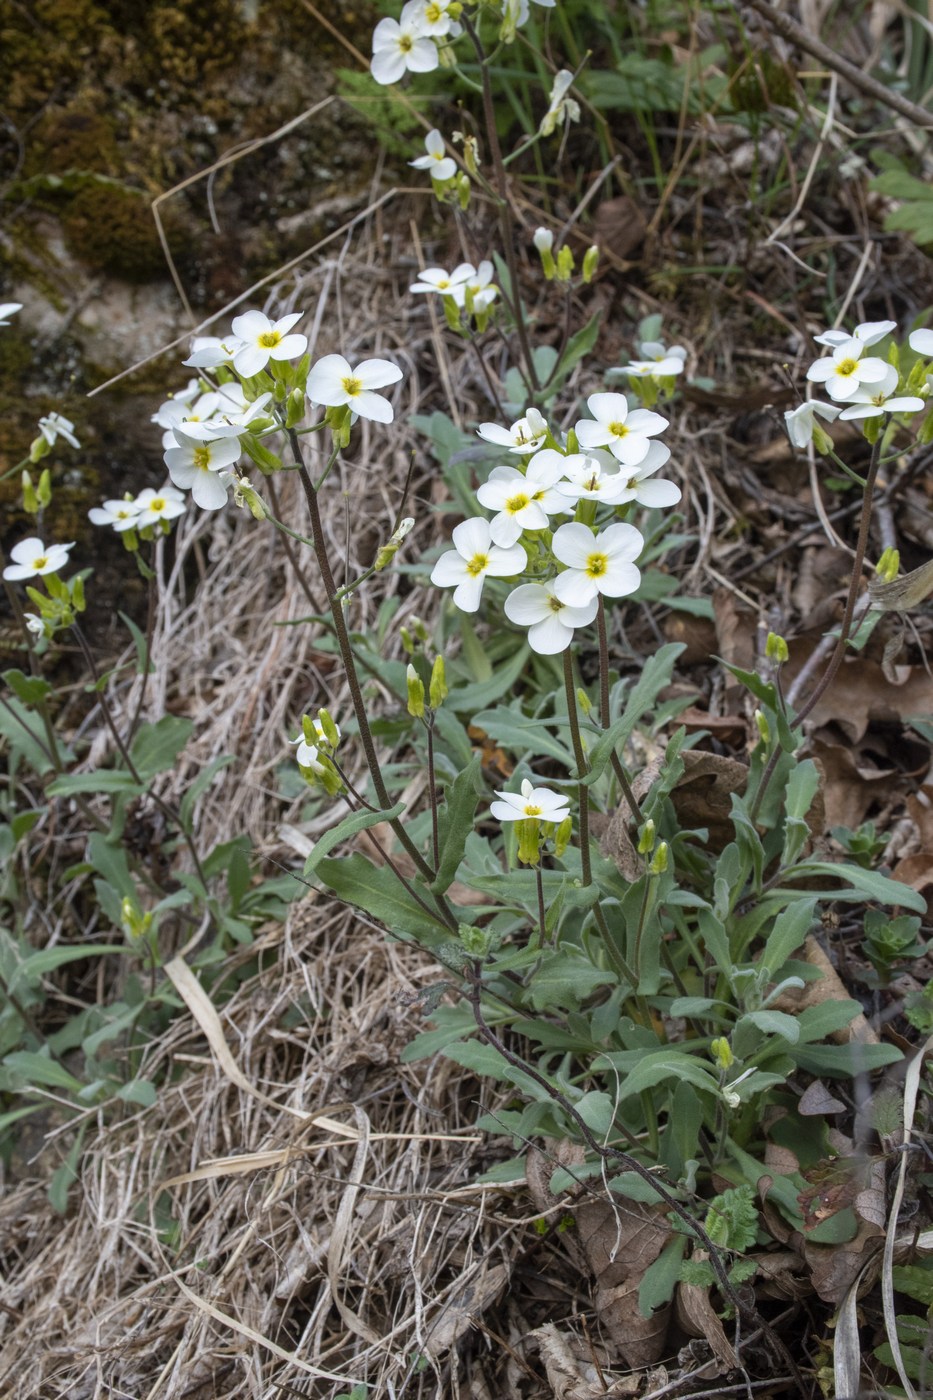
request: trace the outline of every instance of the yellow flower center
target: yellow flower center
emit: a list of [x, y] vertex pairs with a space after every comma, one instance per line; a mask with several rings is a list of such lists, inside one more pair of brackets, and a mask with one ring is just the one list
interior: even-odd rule
[[193, 457], [193, 465], [200, 470], [208, 470], [210, 462], [211, 455], [209, 447], [203, 446], [194, 450]]
[[429, 3], [426, 8], [425, 13], [425, 19], [430, 23], [435, 23], [440, 20], [443, 12], [439, 4], [433, 3]]
[[32, 567], [37, 570], [44, 568], [48, 562], [48, 555], [41, 555], [33, 561]]
[[506, 501], [505, 510], [511, 514], [516, 514], [523, 509], [529, 504], [529, 499], [526, 494], [520, 493]]
[[363, 388], [362, 381], [358, 378], [352, 376], [348, 376], [343, 378], [341, 382], [344, 390], [348, 396], [354, 397], [360, 394]]
[[592, 474], [583, 483], [584, 489], [592, 491], [598, 488], [599, 474], [598, 470], [594, 470]]
[[479, 575], [487, 568], [489, 561], [488, 555], [479, 553], [473, 556], [466, 564], [467, 571], [471, 576], [475, 577]]
[[593, 554], [588, 556], [586, 570], [587, 575], [591, 578], [596, 578], [600, 577], [606, 573], [608, 568], [608, 557], [604, 554]]
[[399, 48], [401, 52], [406, 53], [410, 51], [413, 47], [413, 38], [409, 35], [402, 35], [399, 40]]
[[548, 596], [548, 605], [551, 611], [556, 614], [560, 613], [565, 605], [561, 602], [562, 601], [553, 594]]
[[151, 510], [159, 510], [163, 509], [166, 503], [163, 498], [154, 498], [150, 501], [148, 509]]
[[836, 367], [836, 375], [846, 377], [853, 375], [856, 371], [858, 366], [858, 361], [854, 359], [848, 358], [839, 363]]
[[261, 347], [270, 350], [276, 347], [282, 341], [282, 337], [279, 332], [272, 330], [261, 334], [258, 338], [257, 344]]
[[539, 806], [534, 804], [529, 803], [524, 806], [525, 818], [536, 818], [540, 817], [543, 809]]
[[608, 426], [610, 432], [616, 437], [621, 438], [625, 436], [629, 431], [623, 422], [611, 422]]

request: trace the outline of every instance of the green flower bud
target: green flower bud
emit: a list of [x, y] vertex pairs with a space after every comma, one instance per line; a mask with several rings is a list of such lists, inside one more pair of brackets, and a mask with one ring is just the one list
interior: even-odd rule
[[554, 836], [554, 850], [555, 854], [559, 859], [563, 856], [570, 842], [572, 835], [572, 818], [568, 814], [557, 827]]
[[406, 517], [399, 524], [387, 544], [379, 549], [374, 566], [376, 572], [381, 571], [389, 564], [414, 526], [414, 518]]
[[438, 655], [434, 661], [430, 681], [429, 696], [431, 709], [436, 711], [440, 708], [448, 694], [448, 687], [446, 681], [444, 656]]
[[456, 180], [455, 187], [458, 202], [461, 209], [465, 211], [468, 207], [471, 195], [471, 183], [468, 175], [461, 172], [459, 176]]
[[51, 452], [51, 446], [45, 437], [41, 435], [31, 442], [29, 456], [29, 460], [31, 464], [35, 465]]
[[461, 330], [461, 312], [453, 297], [449, 296], [443, 296], [442, 301], [446, 320], [449, 328], [459, 333]]
[[488, 955], [492, 948], [494, 940], [492, 932], [474, 925], [461, 924], [458, 929], [458, 936], [465, 952], [473, 959], [483, 959]]
[[572, 250], [568, 245], [564, 245], [560, 250], [557, 257], [557, 267], [556, 276], [558, 281], [567, 282], [572, 278], [575, 266], [575, 260]]
[[306, 409], [306, 397], [303, 389], [297, 388], [290, 392], [287, 399], [286, 420], [286, 426], [291, 429], [301, 422], [305, 415]]
[[718, 1069], [722, 1072], [728, 1071], [735, 1061], [728, 1039], [721, 1037], [711, 1041], [710, 1050]]
[[600, 251], [598, 246], [594, 244], [589, 247], [584, 256], [582, 267], [582, 278], [584, 283], [587, 284], [591, 282], [597, 269], [599, 259]]
[[257, 520], [263, 520], [267, 518], [267, 513], [263, 502], [247, 478], [241, 477], [234, 477], [234, 502], [237, 507], [248, 509], [253, 518]]
[[413, 655], [416, 649], [416, 644], [410, 632], [405, 626], [401, 626], [399, 636], [406, 654]]
[[409, 619], [412, 628], [419, 641], [424, 645], [429, 639], [429, 635], [427, 627], [423, 620], [416, 615], [412, 614]]
[[424, 685], [413, 665], [409, 663], [406, 673], [408, 699], [407, 704], [408, 711], [414, 718], [423, 718], [425, 711], [425, 690]]
[[583, 688], [578, 688], [576, 692], [576, 696], [578, 704], [584, 716], [588, 719], [592, 711], [593, 707], [589, 697]]
[[881, 435], [883, 427], [883, 416], [870, 417], [863, 421], [863, 432], [867, 442], [873, 445], [878, 441]]
[[[318, 720], [321, 732], [333, 751], [337, 750], [340, 740], [340, 734], [336, 724], [326, 709], [322, 708], [318, 712]], [[312, 738], [311, 742], [315, 742]], [[319, 742], [319, 737], [316, 741]]]
[[771, 736], [769, 724], [767, 718], [760, 709], [756, 709], [754, 715], [756, 725], [762, 742], [767, 746], [770, 742]]
[[638, 844], [638, 853], [644, 856], [650, 854], [654, 848], [656, 835], [656, 829], [653, 819], [648, 819], [645, 823]]
[[886, 583], [893, 583], [898, 576], [900, 565], [900, 558], [898, 549], [888, 547], [884, 550], [876, 566], [875, 572], [879, 580]]
[[817, 421], [814, 419], [812, 431], [812, 439], [814, 448], [819, 455], [828, 455], [834, 451], [834, 444], [833, 440]]
[[37, 494], [30, 473], [24, 469], [21, 475], [21, 480], [23, 503], [24, 510], [30, 514], [37, 514], [40, 508]]
[[668, 865], [669, 850], [668, 843], [663, 841], [658, 844], [650, 865], [649, 872], [650, 876], [658, 876], [666, 872]]
[[919, 432], [917, 436], [917, 440], [920, 445], [929, 445], [933, 440], [933, 412], [928, 412], [921, 424]]
[[783, 665], [789, 659], [789, 650], [786, 640], [781, 636], [773, 632], [769, 632], [766, 644], [766, 656], [773, 666]]

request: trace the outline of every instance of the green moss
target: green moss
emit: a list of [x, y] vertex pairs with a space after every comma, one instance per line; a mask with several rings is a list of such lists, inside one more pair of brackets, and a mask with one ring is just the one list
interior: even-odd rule
[[31, 138], [23, 171], [24, 176], [59, 174], [73, 170], [92, 171], [99, 174], [116, 175], [119, 167], [113, 119], [92, 108], [88, 99], [80, 99], [64, 107], [53, 107], [46, 110], [36, 124]]
[[[91, 186], [80, 191], [73, 199], [62, 217], [63, 228], [70, 250], [92, 269], [139, 282], [165, 275], [166, 263], [147, 197], [140, 192], [117, 186]], [[177, 249], [181, 242], [179, 225], [175, 224], [166, 229], [169, 244]]]

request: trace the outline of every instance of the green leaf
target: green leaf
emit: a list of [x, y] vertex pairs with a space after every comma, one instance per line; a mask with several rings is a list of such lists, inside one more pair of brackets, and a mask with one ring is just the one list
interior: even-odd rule
[[589, 770], [582, 780], [583, 784], [589, 786], [601, 776], [617, 747], [627, 741], [645, 712], [653, 708], [659, 692], [670, 682], [675, 661], [685, 648], [683, 643], [670, 643], [660, 648], [645, 664], [637, 682], [628, 695], [623, 713], [596, 741], [588, 755]]
[[902, 1052], [893, 1045], [873, 1045], [854, 1042], [849, 1044], [828, 1046], [810, 1045], [793, 1047], [789, 1052], [798, 1065], [812, 1074], [851, 1078], [880, 1069], [903, 1059]]
[[643, 1274], [638, 1293], [639, 1311], [644, 1318], [650, 1317], [654, 1310], [669, 1303], [680, 1274], [682, 1260], [688, 1241], [685, 1234], [676, 1234], [667, 1243], [658, 1257]]
[[235, 754], [228, 754], [217, 757], [208, 764], [188, 786], [182, 799], [179, 810], [179, 820], [184, 831], [191, 835], [191, 825], [195, 804], [208, 787], [218, 772], [235, 761]]
[[820, 780], [819, 773], [814, 762], [808, 759], [796, 764], [792, 770], [786, 788], [785, 804], [786, 820], [784, 845], [781, 862], [785, 866], [792, 866], [811, 835], [805, 819], [818, 789]]
[[83, 1124], [63, 1163], [52, 1175], [48, 1191], [49, 1201], [56, 1213], [64, 1214], [67, 1209], [67, 1201], [68, 1193], [78, 1176], [77, 1166], [82, 1150], [85, 1131]]
[[64, 1089], [77, 1094], [86, 1086], [61, 1065], [46, 1056], [36, 1052], [16, 1051], [5, 1056], [2, 1062], [7, 1069], [29, 1081], [46, 1086]]
[[47, 696], [53, 688], [43, 677], [27, 677], [20, 669], [14, 668], [2, 673], [2, 678], [18, 698], [26, 705], [35, 705]]
[[155, 673], [156, 668], [150, 657], [148, 644], [145, 636], [129, 615], [121, 611], [117, 614], [127, 627], [133, 639], [137, 655], [137, 674]]
[[146, 789], [144, 784], [138, 784], [127, 771], [108, 769], [62, 775], [54, 780], [47, 790], [51, 796], [68, 796], [86, 793], [103, 794], [113, 794], [124, 793], [141, 795]]
[[5, 739], [14, 753], [21, 757], [35, 772], [42, 776], [54, 769], [54, 765], [48, 756], [45, 748], [46, 740], [41, 720], [14, 697], [6, 697], [0, 707], [0, 738]]
[[122, 1086], [117, 1090], [116, 1097], [122, 1101], [138, 1105], [142, 1107], [150, 1107], [157, 1101], [157, 1091], [155, 1086], [151, 1081], [144, 1079], [135, 1079]]
[[547, 730], [548, 721], [522, 713], [520, 700], [514, 700], [511, 705], [483, 710], [473, 716], [473, 723], [484, 730], [495, 742], [519, 757], [530, 755], [552, 757], [569, 769], [573, 767], [573, 757], [571, 751]]
[[320, 861], [324, 859], [339, 844], [374, 826], [400, 816], [405, 809], [405, 803], [401, 802], [386, 811], [372, 812], [364, 811], [349, 814], [335, 827], [326, 832], [316, 843], [305, 864], [303, 874], [307, 876], [316, 870]]
[[849, 999], [829, 999], [805, 1008], [796, 1015], [802, 1043], [821, 1040], [845, 1028], [862, 1009], [859, 1002]]
[[592, 351], [598, 337], [600, 320], [602, 312], [600, 307], [593, 315], [587, 323], [570, 338], [560, 359], [553, 378], [545, 388], [555, 388], [565, 379], [580, 360]]
[[144, 778], [171, 769], [187, 743], [194, 728], [193, 720], [166, 714], [156, 722], [142, 725], [136, 735], [131, 748], [131, 756], [137, 769]]
[[805, 1230], [805, 1238], [808, 1243], [827, 1244], [839, 1244], [848, 1242], [855, 1238], [858, 1228], [858, 1222], [853, 1208], [847, 1207], [830, 1216], [813, 1227]]
[[573, 1105], [576, 1111], [596, 1137], [602, 1140], [608, 1137], [614, 1124], [615, 1106], [613, 1098], [604, 1091], [591, 1090], [587, 1092]]
[[19, 982], [32, 985], [45, 975], [55, 970], [59, 967], [73, 962], [106, 955], [126, 955], [128, 950], [125, 946], [93, 943], [81, 945], [56, 946], [39, 950], [27, 957], [17, 966], [9, 984], [10, 990], [14, 992]]
[[556, 1007], [575, 1009], [600, 985], [614, 985], [619, 981], [614, 972], [598, 968], [584, 955], [567, 948], [559, 951], [544, 959], [534, 976], [531, 987], [532, 1004], [539, 1010]]
[[482, 789], [481, 768], [481, 756], [476, 754], [448, 788], [445, 806], [441, 814], [445, 819], [437, 876], [429, 888], [438, 895], [445, 893], [453, 881], [464, 854], [467, 837], [473, 831], [477, 798]]
[[108, 841], [102, 832], [93, 832], [88, 839], [88, 861], [99, 876], [122, 898], [136, 899], [136, 885], [130, 873], [126, 854], [123, 848]]
[[781, 968], [794, 951], [801, 946], [815, 921], [817, 898], [802, 898], [793, 902], [779, 913], [768, 935], [761, 959], [761, 964], [774, 974]]
[[[318, 878], [342, 899], [363, 909], [393, 932], [407, 938], [423, 940], [431, 947], [442, 941], [449, 941], [453, 935], [446, 923], [421, 907], [388, 866], [376, 867], [366, 857], [356, 854], [340, 859], [326, 859], [321, 861], [315, 872]], [[431, 898], [424, 890], [425, 900]], [[410, 881], [417, 887], [417, 880]]]
[[870, 870], [848, 863], [836, 865], [829, 862], [815, 862], [807, 861], [795, 867], [793, 871], [785, 872], [784, 879], [810, 878], [814, 876], [846, 881], [853, 887], [853, 891], [836, 889], [820, 894], [818, 898], [849, 901], [865, 897], [886, 905], [901, 906], [922, 914], [926, 912], [926, 901], [923, 895], [909, 886]]
[[800, 1028], [797, 1020], [794, 1016], [778, 1011], [760, 1010], [746, 1013], [738, 1021], [736, 1029], [744, 1023], [750, 1023], [766, 1035], [778, 1035], [791, 1044], [796, 1044], [800, 1037]]
[[509, 661], [499, 665], [490, 679], [457, 687], [451, 690], [445, 703], [458, 713], [467, 713], [472, 716], [473, 712], [490, 704], [512, 690], [525, 665], [530, 652], [527, 642], [522, 642], [517, 646], [514, 654]]
[[[693, 1056], [672, 1049], [664, 1049], [639, 1056], [628, 1074], [622, 1076], [618, 1094], [620, 1100], [629, 1098], [670, 1079], [686, 1080], [702, 1091], [718, 1096], [719, 1088], [717, 1078]], [[619, 1058], [614, 1052], [600, 1057], [596, 1063], [598, 1067], [615, 1064]], [[631, 1052], [621, 1052], [628, 1058]]]

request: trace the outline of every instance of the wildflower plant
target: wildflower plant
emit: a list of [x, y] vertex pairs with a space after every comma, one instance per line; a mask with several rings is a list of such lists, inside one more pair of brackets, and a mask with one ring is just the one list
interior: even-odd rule
[[[564, 287], [570, 319], [596, 270], [587, 252], [578, 277], [572, 243], [557, 246], [546, 210], [532, 240], [520, 231], [494, 118], [492, 55], [529, 22], [528, 1], [411, 0], [373, 32], [372, 76], [385, 87], [458, 63], [478, 73], [480, 141], [456, 163], [438, 127], [410, 163], [440, 185], [458, 183], [458, 207], [441, 206], [489, 256], [453, 267], [424, 266], [408, 289], [414, 305], [440, 295], [450, 331], [478, 351], [491, 408], [447, 456], [445, 478], [460, 518], [440, 544], [429, 548], [424, 505], [401, 498], [365, 573], [340, 583], [321, 509], [340, 455], [393, 422], [405, 405], [402, 367], [392, 359], [309, 348], [305, 307], [279, 317], [249, 308], [219, 336], [196, 340], [183, 364], [196, 373], [155, 412], [168, 478], [93, 508], [90, 519], [151, 556], [185, 510], [247, 510], [252, 522], [313, 554], [326, 609], [309, 624], [325, 628], [350, 700], [345, 714], [296, 715], [281, 748], [333, 817], [300, 873], [436, 958], [445, 983], [409, 1056], [441, 1052], [509, 1090], [505, 1107], [479, 1121], [521, 1155], [535, 1138], [571, 1139], [585, 1156], [579, 1172], [659, 1211], [672, 1234], [640, 1300], [643, 1314], [669, 1301], [679, 1282], [718, 1289], [718, 1304], [761, 1326], [744, 1291], [758, 1264], [723, 1257], [752, 1252], [759, 1198], [787, 1231], [803, 1229], [801, 1173], [763, 1165], [776, 1122], [797, 1119], [796, 1089], [806, 1075], [864, 1076], [900, 1058], [896, 1046], [831, 1042], [860, 1011], [857, 1002], [822, 1001], [788, 1011], [804, 982], [800, 953], [826, 906], [853, 899], [926, 912], [920, 894], [857, 862], [823, 860], [809, 830], [821, 775], [804, 751], [804, 722], [841, 666], [852, 636], [877, 478], [904, 429], [929, 442], [930, 365], [933, 332], [920, 329], [899, 345], [891, 321], [823, 333], [804, 383], [833, 402], [808, 399], [786, 417], [791, 444], [838, 460], [831, 433], [837, 419], [859, 422], [871, 449], [853, 570], [841, 625], [824, 669], [796, 710], [784, 696], [785, 643], [776, 637], [757, 671], [728, 666], [756, 713], [744, 784], [733, 790], [729, 838], [718, 848], [705, 828], [684, 826], [675, 797], [697, 739], [676, 723], [683, 699], [667, 693], [681, 646], [662, 643], [636, 674], [621, 675], [612, 653], [625, 600], [639, 601], [651, 565], [678, 521], [677, 439], [658, 403], [674, 400], [686, 375], [687, 350], [646, 333], [633, 336], [633, 357], [612, 376], [593, 359], [599, 316], [564, 335], [559, 349], [534, 345], [521, 276]], [[235, 848], [201, 852], [191, 803], [165, 804], [154, 781], [183, 751], [191, 723], [174, 716], [127, 731], [105, 710], [117, 757], [102, 790], [160, 803], [185, 877], [178, 890], [153, 889], [119, 843], [88, 841], [88, 863], [100, 876], [104, 916], [158, 970], [158, 923], [172, 909], [216, 932], [215, 959], [250, 933], [281, 888], [254, 895]], [[63, 580], [73, 547], [31, 536], [15, 544], [3, 575], [11, 589], [35, 578], [27, 596], [39, 611], [23, 617], [26, 650], [70, 627], [98, 685], [76, 617], [84, 605], [82, 574]], [[378, 644], [354, 628], [355, 595], [377, 575], [402, 565], [435, 588], [435, 621]], [[555, 142], [582, 117], [570, 68], [552, 74], [530, 142]], [[84, 800], [102, 785], [54, 748], [47, 794]], [[365, 680], [379, 677], [405, 762], [388, 764]], [[877, 964], [915, 954], [915, 927], [873, 927]], [[23, 734], [50, 713], [35, 678], [16, 673]], [[303, 517], [277, 518], [275, 479], [286, 471], [301, 482]], [[507, 755], [508, 779], [489, 778], [476, 731]], [[380, 863], [352, 845], [375, 826], [392, 833]], [[498, 218], [495, 238], [471, 214], [470, 191], [479, 187]], [[497, 379], [482, 349], [489, 328], [513, 360]], [[72, 441], [72, 424], [49, 416], [39, 439]], [[649, 769], [632, 739], [653, 730], [660, 757]], [[145, 638], [136, 638], [141, 674], [151, 665]], [[101, 1094], [118, 1092], [109, 1067]], [[764, 1325], [781, 1365], [789, 1359]], [[407, 786], [413, 764], [425, 781]]]

